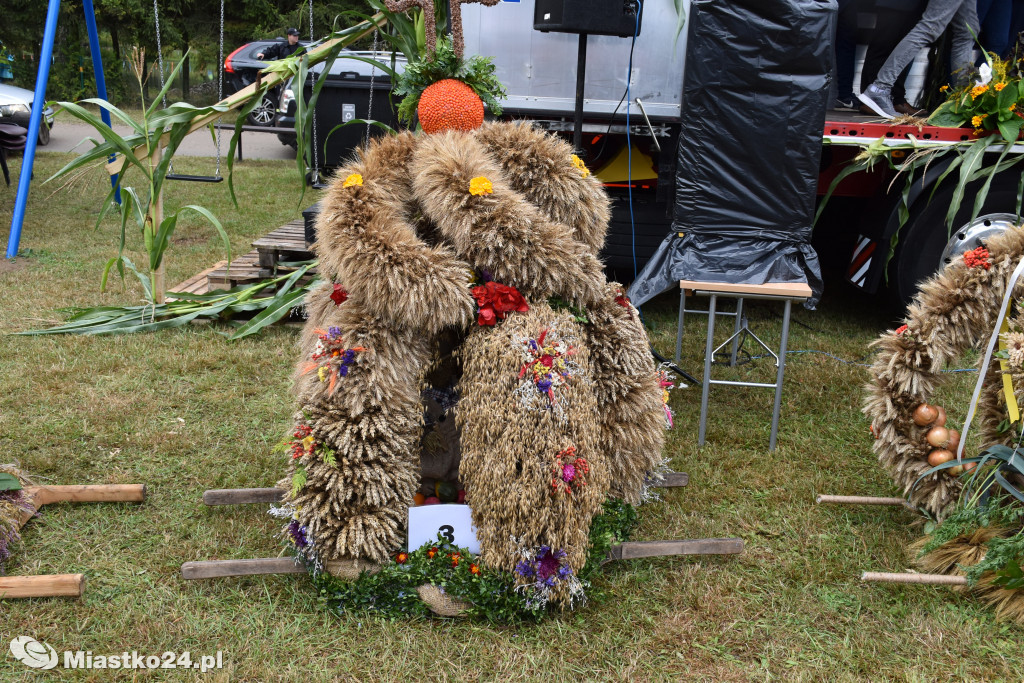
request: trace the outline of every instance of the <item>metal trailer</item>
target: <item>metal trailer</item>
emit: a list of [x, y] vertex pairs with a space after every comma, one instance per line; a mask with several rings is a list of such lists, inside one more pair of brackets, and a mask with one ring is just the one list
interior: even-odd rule
[[[537, 118], [548, 116], [572, 117], [575, 105], [578, 35], [540, 32], [533, 29], [535, 0], [505, 1], [493, 7], [472, 4], [462, 5], [466, 53], [493, 56], [498, 77], [508, 90], [510, 96], [502, 103], [512, 112]], [[631, 97], [641, 99], [645, 111], [652, 122], [678, 121], [681, 114], [686, 32], [682, 31], [676, 40], [678, 20], [673, 0], [647, 0], [643, 4], [642, 30], [636, 42], [630, 81]], [[622, 114], [625, 106], [617, 107], [625, 94], [631, 42], [629, 38], [593, 35], [588, 38], [584, 109], [585, 115], [609, 117], [616, 109]]]

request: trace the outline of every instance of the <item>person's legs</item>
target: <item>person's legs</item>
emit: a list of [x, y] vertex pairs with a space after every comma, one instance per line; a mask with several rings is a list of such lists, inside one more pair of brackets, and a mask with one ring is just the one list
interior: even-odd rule
[[976, 7], [976, 0], [962, 0], [950, 24], [952, 28], [951, 65], [954, 74], [958, 80], [966, 79], [973, 66], [973, 51], [976, 45], [975, 38], [978, 34], [980, 29]]
[[[900, 10], [878, 6], [876, 26], [871, 35], [861, 73], [861, 90], [865, 90], [866, 86], [874, 82], [881, 67], [889, 55], [899, 43], [914, 27], [920, 18], [927, 2], [921, 2], [912, 10]], [[899, 76], [893, 86], [891, 95], [893, 103], [902, 103], [906, 101], [904, 85], [910, 70], [908, 66]]]
[[837, 96], [837, 107], [840, 103], [851, 106], [854, 98], [853, 87], [854, 67], [856, 44], [855, 32], [856, 26], [857, 8], [860, 3], [855, 0], [840, 0], [835, 42], [835, 61]]
[[[1002, 57], [1008, 50], [1011, 38], [1010, 34], [1013, 9], [1012, 0], [978, 0], [977, 7], [978, 20], [981, 28], [980, 37], [980, 42], [986, 52], [991, 52]], [[980, 65], [984, 60], [984, 55], [980, 55], [975, 64]]]
[[[891, 88], [901, 73], [913, 60], [920, 50], [937, 38], [954, 18], [962, 13], [961, 23], [966, 26], [977, 27], [977, 21], [974, 0], [930, 0], [927, 5], [921, 18], [911, 31], [903, 38], [886, 60], [874, 81], [858, 98], [874, 112], [886, 118], [894, 118], [898, 115], [891, 100]], [[961, 45], [961, 53], [956, 53], [958, 58], [962, 58], [963, 51]], [[969, 11], [965, 6], [969, 4]]]

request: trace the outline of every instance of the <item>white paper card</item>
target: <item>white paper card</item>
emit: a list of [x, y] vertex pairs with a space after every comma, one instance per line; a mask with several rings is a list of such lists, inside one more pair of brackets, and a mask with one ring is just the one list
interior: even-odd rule
[[436, 541], [439, 533], [450, 542], [474, 553], [480, 553], [480, 547], [472, 523], [470, 506], [462, 504], [437, 504], [409, 507], [408, 547], [411, 552], [426, 543]]

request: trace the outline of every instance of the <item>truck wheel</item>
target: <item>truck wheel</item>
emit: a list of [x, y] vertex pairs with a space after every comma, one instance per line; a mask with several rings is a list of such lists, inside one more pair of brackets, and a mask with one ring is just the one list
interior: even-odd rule
[[265, 94], [259, 104], [248, 114], [248, 123], [252, 125], [263, 126], [272, 126], [275, 115], [276, 105], [269, 94]]
[[907, 223], [900, 231], [895, 252], [888, 268], [888, 288], [895, 304], [905, 307], [917, 291], [918, 283], [931, 276], [940, 268], [965, 252], [982, 245], [993, 236], [1020, 223], [1016, 216], [1018, 174], [1004, 173], [994, 179], [985, 202], [975, 220], [970, 222], [974, 197], [984, 181], [968, 184], [959, 210], [954, 217], [952, 231], [946, 231], [945, 218], [956, 187], [955, 180], [947, 179], [929, 202], [927, 196], [930, 190], [926, 190], [914, 205]]

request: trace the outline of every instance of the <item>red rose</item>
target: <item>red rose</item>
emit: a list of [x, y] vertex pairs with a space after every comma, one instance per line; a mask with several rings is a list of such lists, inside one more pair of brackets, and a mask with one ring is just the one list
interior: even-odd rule
[[481, 285], [473, 288], [471, 292], [477, 303], [477, 305], [482, 307], [493, 304], [492, 289], [488, 286], [492, 283], [488, 283], [487, 285]]
[[496, 285], [495, 290], [495, 307], [503, 319], [508, 312], [526, 312], [528, 307], [524, 298], [515, 288], [504, 285]]
[[478, 312], [478, 324], [482, 326], [492, 326], [496, 324], [497, 317], [494, 309], [489, 306], [485, 307], [481, 307]]
[[329, 296], [336, 305], [340, 305], [348, 299], [348, 292], [339, 284], [333, 284], [333, 293]]

